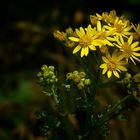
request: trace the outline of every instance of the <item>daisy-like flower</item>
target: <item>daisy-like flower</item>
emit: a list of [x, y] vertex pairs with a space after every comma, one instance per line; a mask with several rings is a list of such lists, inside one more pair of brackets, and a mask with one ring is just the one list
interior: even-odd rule
[[107, 73], [107, 77], [110, 78], [112, 75], [113, 74], [118, 78], [120, 77], [118, 72], [125, 71], [127, 71], [126, 67], [123, 65], [126, 65], [126, 61], [122, 60], [124, 59], [124, 56], [119, 54], [118, 52], [114, 51], [112, 55], [112, 57], [109, 53], [108, 56], [105, 57], [105, 56], [102, 57], [102, 61], [103, 59], [104, 63], [100, 65], [100, 68], [103, 69], [102, 74], [103, 74]]
[[140, 51], [140, 46], [138, 46], [139, 42], [138, 41], [134, 42], [133, 41], [133, 36], [131, 35], [127, 40], [126, 42], [122, 36], [121, 35], [120, 40], [117, 40], [117, 43], [113, 43], [119, 48], [120, 48], [120, 52], [121, 50], [127, 60], [128, 59], [130, 58], [132, 62], [136, 65], [135, 61], [133, 60], [136, 60], [140, 62], [140, 59], [137, 57], [140, 57], [140, 52], [137, 51]]
[[110, 13], [106, 12], [103, 12], [102, 15], [98, 15], [100, 14], [96, 13], [97, 18], [106, 22], [107, 23], [114, 23], [114, 22], [116, 18], [117, 17], [116, 12], [117, 11], [114, 10], [110, 11]]
[[113, 28], [116, 30], [115, 34], [118, 39], [121, 35], [122, 36], [127, 38], [128, 35], [129, 37], [132, 33], [129, 31], [132, 29], [132, 25], [130, 25], [128, 20], [122, 19], [121, 19], [118, 17], [117, 16], [113, 24], [108, 23], [110, 24], [104, 26], [105, 28], [109, 30]]
[[91, 50], [96, 50], [96, 46], [99, 46], [103, 44], [104, 43], [100, 40], [96, 38], [99, 36], [95, 28], [92, 28], [90, 24], [86, 29], [83, 29], [81, 26], [79, 30], [77, 28], [75, 31], [77, 35], [77, 37], [69, 37], [70, 40], [78, 43], [78, 44], [73, 51], [73, 55], [74, 54], [81, 50], [81, 57], [89, 55], [88, 54], [90, 49]]
[[103, 25], [103, 28], [100, 21], [97, 21], [97, 32], [99, 33], [99, 37], [98, 38], [102, 40], [104, 44], [104, 45], [113, 46], [115, 45], [111, 42], [113, 41], [117, 40], [113, 37], [114, 32], [115, 34], [115, 29], [111, 29], [107, 31], [104, 27]]
[[90, 15], [90, 20], [93, 25], [96, 25], [97, 23], [97, 21], [101, 21], [101, 20], [106, 22], [109, 23], [114, 23], [114, 21], [117, 15], [116, 16], [116, 12], [117, 11], [113, 10], [111, 11], [109, 12], [111, 13], [105, 12], [104, 11], [101, 15], [97, 13], [95, 14], [97, 15]]

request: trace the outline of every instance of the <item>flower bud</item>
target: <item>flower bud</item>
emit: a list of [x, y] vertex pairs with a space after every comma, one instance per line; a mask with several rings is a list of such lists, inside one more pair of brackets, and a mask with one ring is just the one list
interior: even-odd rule
[[87, 85], [87, 86], [91, 84], [91, 80], [89, 79], [85, 79], [84, 83], [85, 81], [85, 85]]
[[85, 83], [81, 82], [77, 85], [78, 89], [82, 90], [84, 88], [84, 84]]
[[86, 77], [86, 73], [84, 72], [80, 72], [80, 74], [81, 78], [82, 78]]
[[48, 69], [50, 71], [54, 71], [54, 66], [49, 66]]
[[42, 72], [43, 71], [47, 70], [47, 65], [44, 64], [41, 68]]
[[42, 75], [42, 73], [40, 72], [38, 72], [37, 77], [41, 77]]

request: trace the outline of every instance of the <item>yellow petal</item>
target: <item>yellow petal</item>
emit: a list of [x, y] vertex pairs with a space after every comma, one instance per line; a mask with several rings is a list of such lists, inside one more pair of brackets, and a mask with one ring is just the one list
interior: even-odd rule
[[77, 53], [81, 48], [81, 46], [79, 45], [73, 50], [73, 54]]
[[131, 48], [134, 48], [140, 43], [137, 41], [135, 42], [131, 45]]
[[120, 40], [123, 45], [124, 45], [124, 41], [122, 36], [120, 36]]
[[133, 52], [132, 54], [138, 57], [140, 57], [140, 53]]
[[96, 12], [96, 15], [101, 21], [102, 17], [102, 16], [97, 13]]
[[119, 55], [117, 60], [119, 61], [125, 58], [127, 56], [124, 54], [120, 54], [122, 55]]
[[80, 31], [82, 35], [85, 35], [85, 32], [83, 28], [81, 27], [80, 26]]
[[121, 48], [121, 46], [117, 45], [119, 44], [114, 43], [113, 44], [119, 48]]
[[113, 28], [112, 27], [105, 25], [104, 24], [104, 28], [109, 30]]
[[97, 39], [102, 33], [103, 32], [99, 32], [95, 34], [92, 38], [93, 39]]
[[108, 59], [107, 58], [103, 56], [102, 58], [105, 63], [108, 63]]
[[132, 26], [129, 26], [125, 28], [124, 31], [128, 31], [132, 29]]
[[107, 68], [104, 68], [102, 72], [102, 74], [105, 74], [107, 70]]
[[140, 47], [135, 47], [137, 48], [133, 48], [133, 51], [139, 51], [140, 49]]
[[109, 36], [114, 35], [114, 34], [116, 30], [117, 29], [111, 29], [111, 30], [106, 32], [106, 35]]
[[107, 37], [107, 40], [112, 41], [116, 41], [116, 38], [112, 37]]
[[116, 41], [120, 47], [121, 45], [122, 47], [122, 44], [117, 38], [116, 36]]
[[75, 37], [69, 37], [70, 40], [75, 42], [79, 42], [80, 39]]
[[95, 28], [93, 29], [94, 28], [89, 28], [90, 24], [87, 29], [87, 32], [86, 32], [89, 37], [91, 37], [97, 33], [95, 32], [97, 32]]
[[97, 31], [101, 31], [101, 22], [99, 21], [97, 21]]
[[93, 40], [92, 43], [92, 45], [97, 46], [104, 45], [104, 44], [103, 40], [95, 39], [97, 40]]
[[92, 50], [96, 50], [96, 47], [93, 45], [89, 45], [89, 48]]
[[118, 79], [120, 77], [117, 71], [113, 71], [113, 73]]
[[129, 45], [132, 44], [133, 38], [133, 36], [130, 36], [128, 39], [128, 43]]
[[109, 70], [107, 73], [108, 78], [110, 78], [112, 74], [112, 71]]
[[81, 56], [82, 58], [85, 54], [85, 48], [82, 48], [81, 51]]
[[101, 68], [107, 68], [107, 64], [103, 63], [105, 64], [101, 64], [100, 67]]
[[136, 64], [132, 57], [130, 57], [131, 60], [134, 64], [135, 66]]
[[77, 29], [75, 30], [77, 35], [81, 38], [83, 36], [82, 32], [81, 32]]
[[133, 34], [130, 32], [124, 32], [124, 37], [129, 38], [126, 36], [129, 36]]
[[87, 46], [85, 49], [85, 56], [87, 56], [89, 52], [89, 48]]
[[109, 46], [114, 46], [112, 43], [107, 40], [105, 40], [106, 44]]
[[[133, 55], [131, 56], [136, 60], [140, 62], [140, 59], [139, 59]], [[130, 58], [131, 58], [131, 57], [130, 56]]]
[[119, 69], [122, 71], [127, 71], [127, 69], [123, 66], [118, 66], [118, 70]]

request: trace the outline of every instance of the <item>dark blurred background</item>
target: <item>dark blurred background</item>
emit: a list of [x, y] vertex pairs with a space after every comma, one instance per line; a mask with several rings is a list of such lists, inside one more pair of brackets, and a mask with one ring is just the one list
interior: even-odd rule
[[[59, 70], [62, 76], [66, 68], [68, 70], [74, 69], [76, 63], [72, 57], [70, 60], [68, 53], [63, 45], [53, 37], [53, 31], [58, 30], [65, 31], [66, 28], [71, 27], [73, 28], [82, 26], [85, 27], [90, 23], [89, 16], [97, 13], [108, 12], [115, 9], [118, 15], [124, 15], [128, 18], [135, 24], [140, 22], [140, 1], [138, 0], [75, 0], [48, 0], [44, 1], [26, 0], [20, 1], [12, 0], [6, 1], [2, 0], [0, 6], [0, 140], [45, 140], [47, 139], [41, 136], [36, 128], [36, 121], [34, 113], [35, 111], [40, 109], [47, 104], [41, 92], [41, 89], [36, 81], [36, 75], [42, 64], [53, 65]], [[140, 111], [137, 110], [133, 113], [128, 126], [128, 123], [112, 123], [112, 131], [111, 140], [139, 140], [139, 123]]]

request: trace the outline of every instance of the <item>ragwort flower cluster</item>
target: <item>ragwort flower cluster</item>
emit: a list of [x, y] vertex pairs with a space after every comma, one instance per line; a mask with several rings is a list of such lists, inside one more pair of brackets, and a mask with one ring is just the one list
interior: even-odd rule
[[133, 25], [129, 20], [122, 16], [118, 16], [114, 10], [109, 12], [111, 13], [105, 12], [101, 14], [101, 15], [97, 13], [95, 15], [91, 15], [90, 18], [91, 24], [90, 24], [85, 28], [81, 27], [78, 29], [76, 28], [74, 32], [68, 36], [67, 35], [68, 40], [74, 43], [73, 47], [73, 54], [78, 54], [80, 51], [80, 55], [81, 57], [88, 56], [89, 52], [95, 53], [96, 50], [96, 52], [101, 54], [99, 59], [102, 59], [102, 62], [99, 67], [100, 68], [102, 69], [102, 74], [106, 73], [108, 78], [109, 78], [113, 75], [119, 78], [122, 71], [127, 71], [126, 67], [129, 62], [129, 59], [135, 65], [136, 65], [136, 61], [140, 62], [140, 50], [139, 41], [138, 41], [140, 37], [140, 25]]

